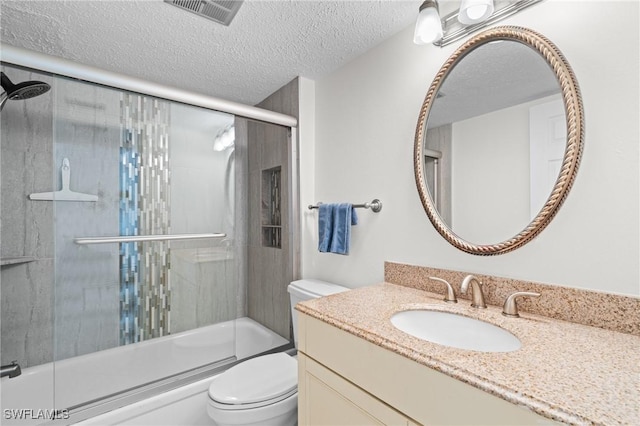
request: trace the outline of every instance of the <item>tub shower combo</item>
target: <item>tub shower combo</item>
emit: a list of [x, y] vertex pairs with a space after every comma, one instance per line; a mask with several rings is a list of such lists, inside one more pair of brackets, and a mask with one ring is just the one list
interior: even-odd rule
[[[260, 274], [250, 256], [258, 250], [278, 250], [289, 279], [280, 282], [266, 274], [264, 285], [284, 288], [297, 273], [296, 218], [297, 165], [292, 161], [264, 166], [256, 188], [251, 188], [249, 156], [263, 142], [260, 135], [276, 135], [288, 159], [295, 158], [296, 118], [158, 85], [17, 48], [2, 45], [1, 177], [2, 331], [1, 340], [3, 424], [39, 424], [62, 413], [76, 421], [223, 371], [243, 359], [292, 347], [288, 323], [279, 330], [249, 316], [247, 277]], [[259, 220], [263, 234], [251, 237], [250, 220]]]

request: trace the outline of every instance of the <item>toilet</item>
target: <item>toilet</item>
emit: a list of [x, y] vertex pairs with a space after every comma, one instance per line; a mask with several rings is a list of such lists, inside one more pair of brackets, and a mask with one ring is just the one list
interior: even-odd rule
[[[253, 358], [236, 365], [213, 379], [209, 388], [207, 411], [209, 416], [218, 426], [235, 425], [248, 426], [252, 425], [293, 426], [297, 424], [297, 360], [285, 353], [274, 353]], [[348, 288], [318, 280], [306, 279], [292, 282], [288, 287], [293, 324], [294, 342], [297, 348], [297, 313], [294, 308], [298, 302], [321, 297], [350, 290]]]

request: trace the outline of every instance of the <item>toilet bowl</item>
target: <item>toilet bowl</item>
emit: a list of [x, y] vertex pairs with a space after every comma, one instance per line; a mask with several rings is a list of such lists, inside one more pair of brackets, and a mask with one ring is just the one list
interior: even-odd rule
[[214, 379], [209, 388], [208, 415], [219, 425], [295, 425], [296, 419], [297, 395], [297, 363], [295, 359], [284, 353], [275, 353], [254, 358], [239, 364], [233, 367]]
[[[244, 426], [257, 425], [282, 426], [297, 425], [297, 360], [285, 353], [276, 353], [257, 357], [240, 363], [214, 378], [209, 386], [207, 411], [210, 418], [219, 426], [233, 425]], [[294, 308], [298, 302], [345, 291], [349, 288], [317, 280], [301, 280], [292, 282], [288, 287], [292, 316], [294, 323], [294, 341], [297, 347], [297, 314]]]

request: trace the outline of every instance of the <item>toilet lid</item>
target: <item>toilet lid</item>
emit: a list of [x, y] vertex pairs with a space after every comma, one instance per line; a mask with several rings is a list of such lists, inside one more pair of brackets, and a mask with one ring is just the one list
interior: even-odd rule
[[209, 388], [208, 394], [211, 399], [219, 403], [236, 405], [252, 404], [272, 400], [295, 391], [297, 387], [297, 360], [284, 353], [278, 353], [257, 357], [240, 363], [214, 378]]

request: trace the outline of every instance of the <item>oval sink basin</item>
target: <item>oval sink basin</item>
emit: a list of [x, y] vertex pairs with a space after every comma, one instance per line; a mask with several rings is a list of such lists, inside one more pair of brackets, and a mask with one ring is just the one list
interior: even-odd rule
[[394, 314], [391, 318], [392, 324], [398, 329], [415, 337], [442, 345], [462, 349], [486, 352], [508, 352], [517, 350], [522, 346], [519, 339], [507, 330], [489, 323], [479, 320], [448, 312], [429, 310], [409, 310]]

